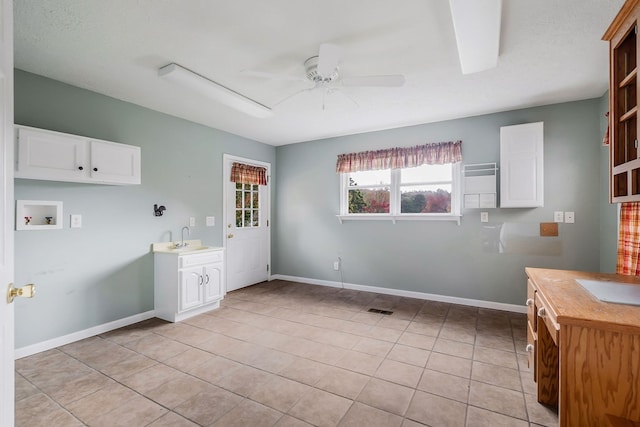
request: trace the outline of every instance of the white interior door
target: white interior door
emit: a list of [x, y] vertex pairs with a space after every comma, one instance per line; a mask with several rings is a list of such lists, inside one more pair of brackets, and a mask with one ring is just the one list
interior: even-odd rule
[[226, 291], [230, 291], [268, 280], [270, 259], [269, 206], [270, 182], [266, 186], [259, 185], [235, 183], [230, 181], [232, 162], [238, 162], [267, 168], [267, 178], [270, 174], [270, 164], [224, 155], [224, 197], [225, 201], [224, 236], [227, 263], [226, 274]]
[[6, 295], [8, 284], [12, 282], [14, 274], [13, 267], [14, 256], [13, 237], [13, 217], [14, 213], [13, 192], [13, 153], [14, 149], [13, 136], [13, 23], [12, 0], [0, 0], [0, 16], [2, 28], [0, 32], [0, 172], [0, 284], [2, 291], [0, 301], [0, 425], [8, 427], [14, 426], [14, 320], [13, 305], [7, 302]]

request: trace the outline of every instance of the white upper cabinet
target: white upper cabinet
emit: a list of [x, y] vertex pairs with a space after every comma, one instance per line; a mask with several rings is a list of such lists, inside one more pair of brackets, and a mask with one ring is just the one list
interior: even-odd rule
[[93, 139], [74, 135], [22, 126], [16, 126], [16, 166], [15, 177], [19, 178], [103, 184], [141, 184], [141, 152], [140, 147]]
[[543, 122], [537, 122], [528, 124], [500, 127], [500, 208], [523, 208], [542, 207], [544, 203], [543, 189], [544, 185], [543, 176]]

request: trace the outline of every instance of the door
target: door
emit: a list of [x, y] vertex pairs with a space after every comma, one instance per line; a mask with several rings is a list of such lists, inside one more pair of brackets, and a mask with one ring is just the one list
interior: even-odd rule
[[500, 204], [502, 208], [533, 207], [543, 207], [543, 122], [538, 122], [520, 125], [506, 126], [500, 128], [500, 174], [501, 178], [500, 185]]
[[204, 266], [204, 303], [207, 303], [221, 299], [222, 291], [221, 287], [222, 279], [222, 264], [212, 264]]
[[75, 137], [70, 137], [56, 133], [20, 127], [17, 131], [18, 135], [18, 148], [17, 157], [18, 165], [16, 177], [37, 178], [52, 180], [79, 180], [88, 175], [88, 167], [86, 156], [86, 150], [87, 140]]
[[118, 183], [141, 184], [141, 163], [140, 158], [141, 152], [140, 147], [122, 144], [99, 141], [92, 140], [90, 152], [91, 162], [91, 177], [100, 181], [104, 181], [112, 183]]
[[2, 296], [0, 300], [0, 425], [8, 427], [14, 426], [14, 320], [13, 305], [7, 302], [6, 295], [8, 284], [12, 282], [14, 277], [13, 266], [14, 249], [13, 244], [13, 157], [14, 153], [13, 132], [13, 21], [12, 0], [0, 0], [0, 17], [2, 28], [0, 35], [0, 287]]
[[[269, 205], [270, 193], [270, 164], [252, 160], [224, 155], [224, 174], [223, 178], [225, 207], [224, 212], [224, 238], [226, 250], [227, 262], [226, 291], [230, 291], [268, 280], [270, 259]], [[266, 168], [267, 185], [247, 184], [231, 182], [231, 169], [234, 162]]]
[[193, 267], [193, 268], [181, 270], [179, 274], [180, 279], [180, 305], [179, 310], [180, 312], [200, 306], [202, 304], [202, 300], [203, 274], [202, 276], [203, 267]]

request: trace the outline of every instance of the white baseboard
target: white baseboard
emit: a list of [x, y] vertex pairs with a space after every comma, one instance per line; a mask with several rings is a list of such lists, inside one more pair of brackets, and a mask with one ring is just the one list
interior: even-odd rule
[[285, 275], [276, 274], [271, 276], [269, 280], [283, 280], [323, 286], [335, 287], [384, 294], [427, 300], [443, 302], [483, 308], [499, 310], [520, 313], [526, 313], [526, 306], [479, 300], [456, 297], [434, 294], [403, 290], [363, 285], [321, 280]]
[[155, 314], [153, 310], [138, 314], [117, 320], [59, 337], [54, 338], [46, 341], [19, 348], [15, 350], [15, 359], [19, 359], [25, 357], [48, 350], [90, 337], [104, 333], [145, 320], [152, 318]]

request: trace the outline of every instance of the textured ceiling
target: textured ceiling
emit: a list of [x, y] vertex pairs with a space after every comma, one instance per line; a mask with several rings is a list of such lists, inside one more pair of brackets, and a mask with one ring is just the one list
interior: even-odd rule
[[[278, 145], [397, 127], [601, 96], [607, 90], [608, 72], [607, 44], [600, 39], [624, 0], [571, 0], [503, 1], [500, 55], [497, 68], [466, 76], [461, 73], [448, 0], [339, 0], [312, 1], [308, 0], [15, 0], [15, 68], [47, 77], [262, 142]], [[308, 82], [273, 80], [247, 76], [241, 72], [248, 69], [304, 77], [304, 60], [317, 54], [320, 43], [335, 43], [344, 50], [339, 72], [346, 75], [405, 74], [406, 86], [398, 88], [344, 88], [326, 96], [323, 106], [322, 91], [304, 91], [279, 104], [282, 100], [313, 85]], [[275, 110], [273, 118], [254, 118], [169, 83], [156, 75], [158, 68], [174, 61]]]

